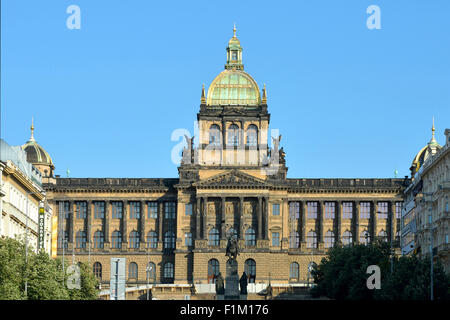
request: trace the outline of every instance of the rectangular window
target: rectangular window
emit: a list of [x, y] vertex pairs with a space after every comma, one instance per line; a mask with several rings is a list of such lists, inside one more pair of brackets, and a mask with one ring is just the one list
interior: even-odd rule
[[148, 202], [148, 218], [157, 218], [158, 204], [157, 202]]
[[289, 218], [292, 220], [299, 219], [300, 211], [300, 203], [298, 202], [290, 202], [289, 205]]
[[276, 247], [280, 246], [280, 233], [278, 232], [272, 232], [272, 246], [276, 246]]
[[192, 233], [185, 233], [185, 245], [188, 246], [192, 246]]
[[87, 203], [83, 201], [78, 201], [74, 204], [76, 204], [76, 217], [79, 219], [85, 219], [87, 214]]
[[116, 218], [120, 219], [122, 218], [123, 210], [123, 203], [119, 201], [114, 201], [110, 204], [112, 204], [112, 218]]
[[325, 202], [325, 218], [330, 219], [334, 219], [335, 217], [335, 202]]
[[318, 206], [317, 202], [307, 202], [307, 208], [308, 218], [311, 219], [317, 219], [317, 214]]
[[342, 205], [342, 213], [343, 219], [352, 219], [353, 213], [353, 203], [351, 202], [343, 202]]
[[94, 202], [94, 218], [103, 219], [105, 215], [105, 203], [103, 202], [98, 201]]
[[129, 202], [130, 208], [130, 219], [139, 219], [140, 217], [140, 211], [141, 203], [138, 201], [131, 201]]
[[272, 212], [273, 216], [279, 216], [280, 214], [280, 204], [273, 204]]
[[192, 216], [192, 204], [185, 204], [185, 215], [188, 216]]
[[166, 202], [164, 203], [165, 211], [165, 218], [168, 219], [175, 219], [176, 217], [176, 202]]
[[369, 202], [361, 202], [360, 205], [360, 218], [363, 219], [370, 219], [371, 203]]
[[378, 218], [381, 219], [387, 219], [388, 217], [388, 202], [378, 202]]
[[401, 217], [401, 213], [403, 205], [403, 202], [396, 202], [395, 205], [395, 213], [396, 219], [400, 219]]
[[67, 201], [65, 201], [64, 204], [64, 217], [65, 219], [69, 219], [70, 205], [71, 204]]

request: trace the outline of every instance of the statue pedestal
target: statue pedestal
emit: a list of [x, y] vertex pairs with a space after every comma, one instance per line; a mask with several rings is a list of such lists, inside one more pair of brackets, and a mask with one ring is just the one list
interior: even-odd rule
[[224, 299], [227, 300], [239, 300], [240, 298], [239, 283], [239, 277], [237, 271], [237, 261], [233, 259], [229, 259], [226, 264], [226, 268], [225, 289], [225, 294]]

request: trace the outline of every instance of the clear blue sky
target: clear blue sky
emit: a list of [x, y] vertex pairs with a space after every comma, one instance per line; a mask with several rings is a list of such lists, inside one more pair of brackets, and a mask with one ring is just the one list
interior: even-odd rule
[[[430, 140], [432, 120], [435, 116], [436, 140], [444, 144], [444, 129], [450, 127], [450, 1], [375, 0], [283, 1], [239, 1], [232, 5], [227, 1], [121, 1], [103, 0], [39, 1], [3, 0], [1, 10], [1, 137], [12, 145], [24, 144], [29, 138], [31, 117], [34, 116], [36, 140], [52, 155], [57, 174], [64, 176], [68, 167], [72, 177], [177, 177], [177, 166], [171, 162], [171, 150], [179, 141], [171, 141], [171, 133], [179, 127], [192, 131], [199, 107], [202, 82], [207, 88], [216, 75], [224, 69], [226, 47], [235, 22], [243, 51], [245, 70], [255, 78], [261, 88], [266, 82], [272, 129], [279, 129], [289, 169], [287, 177], [306, 178], [350, 178], [393, 177], [397, 167], [399, 178], [408, 175], [412, 158]], [[68, 30], [66, 8], [73, 3], [81, 8], [81, 30]], [[381, 30], [369, 30], [366, 25], [368, 5], [377, 4], [381, 10]]]

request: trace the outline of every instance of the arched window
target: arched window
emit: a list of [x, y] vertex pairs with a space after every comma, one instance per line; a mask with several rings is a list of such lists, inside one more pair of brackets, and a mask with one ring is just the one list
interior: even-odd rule
[[387, 242], [388, 240], [388, 236], [386, 232], [387, 231], [381, 230], [378, 235], [378, 236], [382, 241]]
[[112, 248], [119, 248], [119, 250], [122, 246], [122, 237], [121, 232], [116, 230], [112, 234], [111, 241], [112, 239]]
[[247, 275], [248, 279], [248, 283], [255, 283], [256, 275], [256, 262], [252, 259], [247, 259], [245, 262], [244, 266], [244, 270]]
[[299, 248], [299, 233], [296, 231], [292, 231], [289, 236], [289, 247], [292, 248]]
[[76, 235], [76, 247], [79, 248], [86, 248], [86, 233], [83, 231], [78, 231]]
[[233, 124], [228, 128], [227, 134], [228, 138], [227, 144], [231, 146], [238, 146], [239, 144], [239, 128], [237, 125]]
[[174, 249], [175, 247], [175, 235], [173, 232], [169, 231], [168, 230], [165, 234], [164, 241], [164, 248], [167, 249]]
[[367, 245], [370, 243], [370, 236], [367, 230], [363, 230], [360, 234], [360, 243]]
[[207, 243], [211, 246], [218, 246], [219, 244], [219, 232], [216, 228], [212, 228], [209, 232], [208, 235], [208, 239], [209, 243]]
[[131, 262], [129, 265], [128, 272], [128, 278], [130, 279], [137, 280], [138, 276], [138, 266], [135, 262]]
[[299, 264], [296, 262], [294, 262], [290, 264], [289, 280], [292, 282], [298, 282], [299, 280]]
[[209, 143], [212, 145], [220, 145], [221, 141], [220, 136], [221, 136], [220, 127], [216, 124], [214, 124], [210, 127], [209, 132]]
[[245, 233], [245, 245], [248, 246], [255, 246], [256, 244], [256, 233], [254, 229], [252, 228], [248, 228]]
[[352, 233], [349, 231], [347, 230], [343, 233], [342, 240], [343, 245], [350, 245], [352, 242]]
[[94, 248], [98, 248], [96, 249], [103, 248], [104, 246], [104, 236], [103, 232], [102, 232], [98, 230], [94, 234]]
[[257, 146], [258, 142], [258, 129], [256, 125], [249, 125], [247, 129], [247, 140], [246, 142], [248, 146]]
[[[58, 248], [62, 248], [62, 244], [64, 243], [64, 248], [67, 249], [68, 247], [68, 232], [66, 231], [63, 232], [59, 231], [58, 238]], [[64, 235], [64, 238], [62, 238], [62, 235]]]
[[325, 248], [330, 248], [334, 246], [334, 239], [335, 241], [334, 233], [330, 230], [325, 233]]
[[149, 280], [153, 280], [153, 282], [156, 278], [156, 267], [155, 263], [151, 262], [150, 261], [147, 265], [146, 270], [146, 275]]
[[166, 281], [173, 281], [174, 275], [174, 267], [173, 263], [169, 262], [168, 262], [164, 264], [164, 277]]
[[102, 267], [101, 263], [97, 262], [96, 261], [93, 265], [93, 274], [99, 279], [103, 278], [102, 277]]
[[140, 239], [139, 238], [139, 232], [138, 232], [134, 230], [130, 233], [129, 238], [129, 248], [139, 248]]
[[215, 283], [215, 279], [217, 275], [218, 275], [220, 271], [219, 264], [218, 260], [214, 259], [212, 259], [208, 261], [208, 283]]
[[147, 248], [157, 248], [158, 239], [157, 234], [155, 231], [149, 231], [147, 235]]
[[317, 236], [316, 232], [313, 231], [309, 231], [307, 235], [307, 248], [317, 248]]

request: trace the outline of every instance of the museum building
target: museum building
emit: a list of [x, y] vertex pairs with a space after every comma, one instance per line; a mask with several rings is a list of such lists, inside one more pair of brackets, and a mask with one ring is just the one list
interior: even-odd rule
[[197, 118], [199, 129], [198, 144], [194, 145], [193, 138], [187, 137], [177, 178], [64, 178], [53, 175], [53, 163], [39, 163], [48, 200], [58, 221], [58, 245], [54, 254], [72, 260], [88, 262], [105, 289], [109, 286], [111, 257], [126, 258], [126, 282], [128, 287], [144, 284], [192, 284], [199, 285], [211, 283], [219, 272], [225, 275], [227, 237], [231, 235], [238, 237], [240, 253], [237, 258], [239, 275], [245, 270], [251, 283], [261, 283], [303, 285], [310, 281], [308, 269], [312, 262], [319, 263], [329, 248], [337, 244], [368, 243], [377, 238], [390, 241], [398, 248], [399, 226], [406, 180], [394, 178], [378, 179], [355, 179], [325, 178], [321, 179], [287, 178], [285, 151], [280, 146], [280, 137], [272, 138], [269, 133], [270, 114], [268, 109], [266, 88], [260, 89], [256, 81], [244, 70], [241, 45], [235, 33], [228, 43], [225, 68], [212, 82], [208, 89], [202, 88], [200, 106]]

